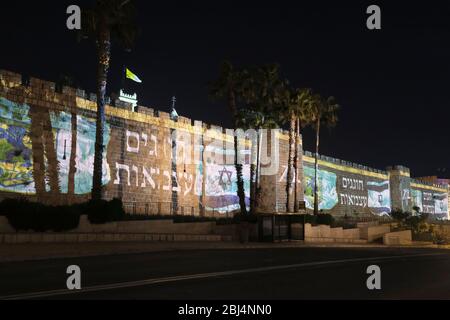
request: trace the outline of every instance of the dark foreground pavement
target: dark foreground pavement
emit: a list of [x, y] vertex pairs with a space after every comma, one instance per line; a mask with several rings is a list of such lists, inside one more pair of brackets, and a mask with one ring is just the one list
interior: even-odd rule
[[[160, 300], [225, 299], [409, 299], [450, 299], [450, 251], [434, 249], [388, 248], [263, 248], [259, 249], [185, 250], [96, 257], [74, 258], [21, 262], [0, 263], [0, 298], [63, 299], [145, 299]], [[82, 292], [65, 292], [67, 275], [66, 270], [69, 265], [78, 265], [82, 271]], [[367, 267], [374, 264], [380, 266], [382, 291], [369, 291], [366, 286]]]

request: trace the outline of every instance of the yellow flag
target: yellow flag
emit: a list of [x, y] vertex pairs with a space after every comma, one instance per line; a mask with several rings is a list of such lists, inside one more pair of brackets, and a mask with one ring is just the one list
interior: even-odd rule
[[127, 78], [138, 83], [142, 83], [142, 81], [132, 72], [127, 68], [126, 69], [126, 78]]

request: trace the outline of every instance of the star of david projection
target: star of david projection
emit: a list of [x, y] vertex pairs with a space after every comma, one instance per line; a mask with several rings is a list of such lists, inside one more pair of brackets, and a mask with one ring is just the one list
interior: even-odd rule
[[[219, 171], [220, 175], [220, 178], [219, 183], [222, 187], [224, 190], [229, 185], [231, 185], [232, 181], [231, 182], [232, 173], [233, 172], [229, 171], [224, 167], [225, 168], [221, 171]], [[224, 181], [224, 175], [226, 175], [228, 179], [228, 182]]]

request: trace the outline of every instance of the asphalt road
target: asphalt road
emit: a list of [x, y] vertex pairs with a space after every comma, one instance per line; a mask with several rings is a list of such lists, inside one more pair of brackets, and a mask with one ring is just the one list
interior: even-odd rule
[[[430, 249], [376, 248], [267, 248], [265, 249], [184, 251], [50, 260], [6, 263], [0, 264], [0, 299], [10, 298], [23, 299], [103, 299], [201, 300], [273, 299], [450, 299], [450, 251]], [[66, 291], [67, 270], [68, 265], [78, 265], [82, 271], [82, 291]], [[367, 289], [367, 267], [375, 264], [381, 268], [381, 291], [371, 291]]]

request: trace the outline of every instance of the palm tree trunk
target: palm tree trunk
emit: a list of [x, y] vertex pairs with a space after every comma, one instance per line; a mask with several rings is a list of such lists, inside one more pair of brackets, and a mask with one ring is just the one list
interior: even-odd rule
[[[239, 199], [240, 211], [242, 215], [246, 215], [248, 213], [246, 208], [245, 195], [244, 182], [242, 172], [243, 174], [243, 165], [239, 161], [239, 152], [238, 137], [235, 131], [235, 133], [234, 138], [235, 166], [237, 178], [237, 194]], [[233, 124], [236, 131], [237, 128], [237, 115], [236, 98], [235, 93], [233, 88], [229, 88], [228, 101], [230, 110], [233, 116]]]
[[110, 41], [110, 32], [104, 23], [100, 23], [100, 30], [98, 36], [98, 63], [97, 86], [97, 106], [96, 129], [96, 134], [95, 151], [93, 176], [92, 199], [95, 200], [100, 200], [102, 197], [102, 178], [103, 174], [102, 169], [103, 159], [104, 143], [103, 136], [106, 119], [105, 112], [105, 101], [107, 81], [109, 68], [111, 44]]
[[250, 213], [253, 214], [255, 213], [256, 197], [256, 184], [257, 158], [257, 154], [256, 156], [257, 149], [256, 145], [252, 142], [251, 151], [251, 155], [250, 159], [251, 163], [250, 168], [250, 202], [251, 200], [250, 207]]
[[75, 194], [75, 176], [76, 170], [77, 136], [77, 115], [74, 113], [72, 113], [71, 124], [72, 128], [71, 139], [71, 143], [70, 162], [69, 166], [68, 187], [68, 196], [74, 196]]
[[239, 200], [241, 214], [245, 215], [248, 213], [247, 211], [245, 199], [245, 193], [243, 177], [243, 166], [238, 160], [239, 156], [238, 139], [237, 135], [235, 135], [234, 140], [235, 161], [235, 165], [237, 177], [237, 192]]
[[44, 148], [44, 143], [42, 121], [40, 117], [41, 110], [34, 106], [31, 106], [30, 110], [31, 124], [30, 132], [31, 132], [32, 153], [33, 163], [33, 177], [35, 184], [36, 195], [38, 201], [43, 202], [45, 195], [46, 191], [45, 180], [45, 171]]
[[[59, 162], [57, 157], [57, 153], [55, 149], [55, 140], [52, 128], [51, 120], [50, 115], [48, 109], [44, 109], [43, 116], [43, 120], [44, 132], [43, 132], [45, 152], [48, 162], [47, 175], [49, 183], [50, 189], [50, 193], [55, 196], [60, 196], [59, 170]], [[59, 201], [61, 199], [54, 199], [55, 201], [58, 200]]]
[[292, 165], [294, 160], [294, 137], [295, 133], [296, 119], [294, 115], [292, 114], [290, 123], [289, 140], [289, 151], [287, 169], [286, 195], [286, 211], [287, 213], [291, 212], [290, 197], [293, 175]]
[[205, 133], [203, 133], [202, 138], [202, 143], [203, 147], [202, 154], [202, 188], [201, 207], [201, 216], [206, 216], [206, 183], [207, 179], [206, 166], [205, 152], [206, 148], [204, 136]]
[[294, 191], [294, 212], [297, 213], [299, 212], [299, 204], [298, 199], [299, 193], [298, 195], [299, 173], [298, 169], [299, 161], [299, 154], [300, 134], [300, 120], [297, 116], [296, 127], [295, 150], [294, 165], [294, 174], [295, 178]]
[[319, 202], [318, 185], [318, 173], [319, 169], [318, 160], [319, 154], [320, 134], [320, 118], [317, 122], [316, 127], [316, 142], [315, 163], [315, 170], [314, 191], [314, 213], [316, 216], [319, 212], [319, 205], [318, 200]]
[[256, 209], [259, 205], [260, 189], [260, 154], [261, 146], [260, 148], [261, 141], [260, 134], [260, 130], [258, 130], [257, 133], [257, 150], [256, 167], [256, 171], [255, 176], [256, 174], [255, 193], [255, 205]]

